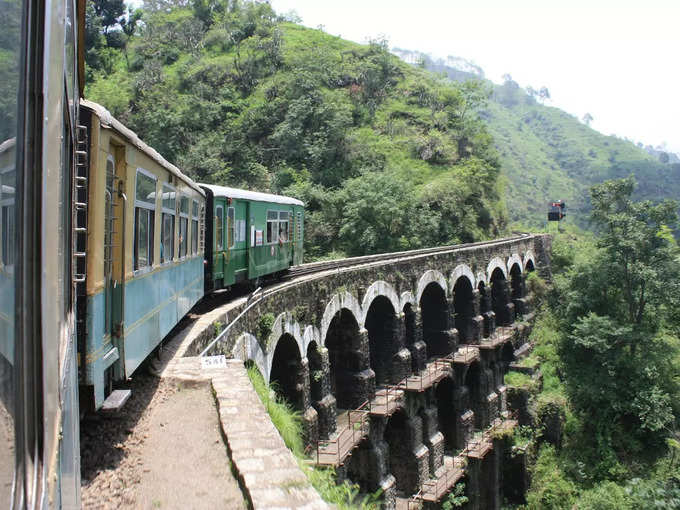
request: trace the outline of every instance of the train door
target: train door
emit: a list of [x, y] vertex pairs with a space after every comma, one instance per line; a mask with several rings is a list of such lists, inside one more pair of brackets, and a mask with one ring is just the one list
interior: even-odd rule
[[236, 221], [235, 208], [230, 202], [226, 208], [226, 220], [225, 224], [226, 228], [225, 244], [224, 271], [224, 276], [223, 280], [225, 286], [234, 284], [234, 279], [235, 261], [234, 252], [236, 237], [236, 232], [235, 225]]
[[[125, 218], [127, 199], [125, 192], [125, 177], [126, 167], [124, 146], [112, 146], [112, 154], [107, 159], [105, 182], [105, 198], [103, 251], [104, 275], [104, 335], [110, 335], [112, 348], [107, 352], [111, 363], [107, 380], [109, 385], [114, 381], [124, 379], [124, 315], [125, 281]], [[107, 392], [112, 388], [107, 388]]]
[[224, 286], [223, 281], [225, 268], [224, 257], [225, 242], [224, 233], [224, 220], [225, 216], [223, 200], [215, 198], [214, 219], [214, 232], [213, 236], [214, 242], [213, 279], [220, 282], [219, 288]]

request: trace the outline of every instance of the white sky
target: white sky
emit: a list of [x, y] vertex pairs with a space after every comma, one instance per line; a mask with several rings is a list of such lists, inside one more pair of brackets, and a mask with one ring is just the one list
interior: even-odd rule
[[458, 56], [473, 61], [484, 69], [487, 78], [499, 83], [503, 74], [508, 73], [522, 86], [548, 87], [552, 97], [551, 103], [581, 118], [587, 111], [595, 118], [591, 126], [607, 135], [614, 134], [656, 146], [666, 141], [669, 151], [680, 153], [680, 19], [680, 0], [468, 0], [269, 0], [279, 14], [295, 10], [305, 25], [315, 28], [322, 24], [325, 32], [362, 43], [379, 36], [386, 36], [391, 47], [422, 51], [435, 57]]

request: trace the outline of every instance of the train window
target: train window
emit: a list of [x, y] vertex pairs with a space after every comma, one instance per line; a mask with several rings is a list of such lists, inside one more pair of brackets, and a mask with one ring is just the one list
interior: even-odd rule
[[14, 191], [15, 173], [12, 167], [8, 169], [0, 172], [0, 230], [2, 234], [1, 244], [1, 258], [2, 264], [6, 269], [14, 265], [14, 252], [15, 220], [14, 205], [15, 195]]
[[133, 254], [134, 270], [142, 269], [153, 265], [154, 230], [156, 201], [156, 177], [140, 168], [137, 170], [136, 179]]
[[155, 209], [156, 203], [156, 177], [140, 168], [137, 169], [136, 184], [136, 195], [135, 200], [137, 205], [145, 205]]
[[179, 257], [181, 258], [187, 256], [188, 240], [188, 227], [189, 199], [185, 196], [181, 196], [180, 201], [179, 237]]
[[278, 211], [267, 211], [267, 238], [266, 242], [269, 244], [278, 242]]
[[216, 246], [217, 250], [223, 250], [223, 206], [217, 206], [215, 210], [215, 232]]
[[227, 242], [230, 249], [235, 247], [235, 211], [234, 207], [228, 207], [227, 226]]
[[162, 207], [161, 244], [160, 248], [161, 254], [161, 263], [170, 261], [174, 258], [175, 234], [176, 193], [172, 187], [163, 183], [162, 190]]
[[289, 227], [288, 229], [289, 222], [288, 224], [289, 213], [284, 211], [279, 212], [279, 241], [283, 243], [288, 241]]
[[198, 201], [194, 200], [192, 204], [192, 211], [191, 234], [192, 244], [191, 253], [195, 256], [198, 252], [198, 244], [199, 210], [199, 206]]

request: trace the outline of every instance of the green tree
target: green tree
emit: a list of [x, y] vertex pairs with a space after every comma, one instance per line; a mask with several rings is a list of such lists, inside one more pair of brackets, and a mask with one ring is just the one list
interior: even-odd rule
[[671, 395], [675, 393], [674, 368], [668, 364], [674, 357], [675, 345], [664, 338], [674, 321], [672, 311], [678, 300], [678, 277], [677, 249], [668, 228], [675, 228], [677, 204], [670, 200], [658, 204], [632, 201], [635, 182], [632, 177], [595, 186], [591, 190], [592, 220], [599, 232], [597, 247], [579, 255], [564, 280], [557, 280], [563, 334], [560, 350], [564, 380], [572, 404], [582, 417], [584, 442], [590, 439], [596, 477], [608, 477], [617, 462], [611, 453], [638, 452], [646, 446], [664, 444], [661, 440], [674, 419]]

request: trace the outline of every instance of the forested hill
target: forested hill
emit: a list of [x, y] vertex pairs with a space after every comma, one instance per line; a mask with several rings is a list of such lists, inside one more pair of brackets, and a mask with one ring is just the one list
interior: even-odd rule
[[[608, 179], [626, 177], [632, 173], [638, 181], [637, 198], [656, 200], [680, 197], [680, 165], [674, 157], [659, 153], [651, 155], [631, 142], [612, 136], [604, 136], [573, 116], [559, 109], [542, 104], [540, 94], [533, 89], [524, 90], [510, 78], [502, 85], [495, 85], [485, 80], [486, 85], [492, 90], [492, 96], [482, 116], [487, 122], [501, 157], [502, 173], [507, 180], [506, 200], [510, 219], [531, 226], [544, 225], [548, 201], [559, 199], [567, 200], [569, 218], [585, 227], [590, 209], [588, 187]], [[483, 79], [483, 70], [463, 60], [437, 61], [417, 52], [394, 50], [397, 54], [411, 61], [418, 61], [432, 71], [445, 74], [452, 80], [458, 82]]]
[[87, 6], [87, 97], [106, 106], [153, 147], [197, 180], [293, 195], [307, 203], [306, 233], [307, 253], [317, 257], [333, 254], [357, 254], [470, 241], [500, 235], [506, 228], [498, 155], [479, 113], [488, 96], [479, 83], [456, 83], [407, 64], [389, 52], [383, 40], [361, 46], [279, 17], [267, 3], [241, 0], [201, 0], [147, 1], [142, 9], [122, 18], [122, 0], [100, 0]]

